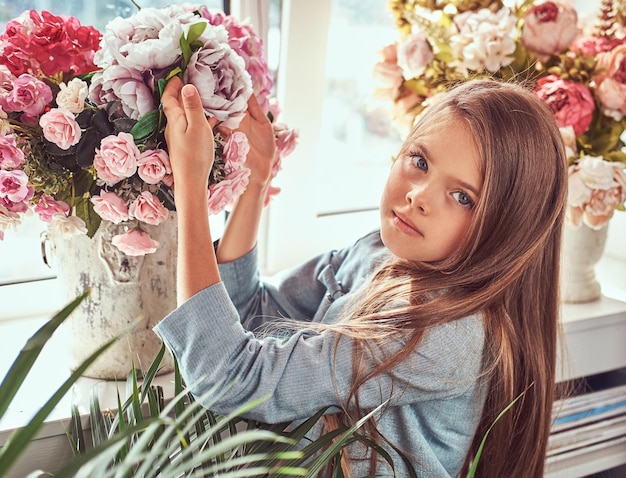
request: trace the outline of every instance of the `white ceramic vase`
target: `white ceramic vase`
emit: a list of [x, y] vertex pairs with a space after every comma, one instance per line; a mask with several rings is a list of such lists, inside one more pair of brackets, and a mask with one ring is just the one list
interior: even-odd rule
[[590, 228], [583, 224], [577, 228], [565, 223], [563, 237], [561, 275], [561, 291], [562, 301], [569, 303], [582, 303], [597, 300], [601, 297], [601, 288], [595, 274], [595, 266], [602, 256], [606, 242], [608, 228], [608, 224], [597, 230]]
[[[111, 238], [128, 230], [129, 224], [114, 224], [104, 220], [92, 239], [85, 235], [49, 237], [47, 243], [47, 256], [56, 267], [58, 278], [66, 295], [67, 303], [88, 289], [92, 289], [90, 295], [70, 316], [64, 325], [69, 339], [71, 367], [75, 369], [98, 348], [107, 341], [132, 327], [131, 331], [127, 333], [91, 365], [84, 375], [100, 379], [125, 379], [133, 364], [137, 370], [147, 370], [163, 344], [151, 328], [176, 307], [176, 217], [173, 211], [167, 220], [158, 226], [142, 226], [161, 246], [155, 253], [142, 256], [127, 256], [112, 245]], [[167, 352], [161, 364], [160, 374], [173, 370], [173, 359]]]

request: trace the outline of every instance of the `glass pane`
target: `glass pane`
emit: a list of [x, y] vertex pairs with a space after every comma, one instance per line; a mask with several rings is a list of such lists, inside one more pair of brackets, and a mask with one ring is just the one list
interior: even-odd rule
[[[25, 220], [17, 231], [13, 230], [6, 231], [4, 241], [0, 241], [0, 285], [10, 283], [49, 278], [54, 276], [54, 272], [43, 263], [41, 256], [41, 242], [40, 235], [46, 226], [34, 215]], [[92, 25], [102, 32], [109, 21], [118, 16], [127, 17], [135, 13], [138, 8], [129, 0], [109, 0], [105, 2], [77, 0], [9, 0], [0, 2], [0, 31], [4, 31], [5, 23], [18, 16], [23, 12], [30, 9], [40, 10], [47, 10], [57, 15], [68, 15], [77, 17], [83, 25]], [[174, 3], [186, 3], [182, 1], [162, 0], [140, 0], [136, 2], [143, 7], [156, 7], [160, 8]], [[211, 9], [223, 9], [224, 2], [220, 0], [206, 0], [201, 2]], [[213, 218], [218, 233], [223, 220], [223, 215]]]
[[390, 163], [390, 158], [398, 152], [401, 140], [385, 114], [372, 107], [372, 72], [374, 64], [379, 60], [378, 51], [388, 44], [396, 40], [398, 35], [390, 12], [387, 8], [388, 0], [333, 0], [329, 30], [326, 69], [326, 88], [322, 121], [321, 153], [317, 167], [319, 184], [323, 190], [318, 197], [318, 215], [333, 214], [344, 211], [354, 211], [376, 209]]

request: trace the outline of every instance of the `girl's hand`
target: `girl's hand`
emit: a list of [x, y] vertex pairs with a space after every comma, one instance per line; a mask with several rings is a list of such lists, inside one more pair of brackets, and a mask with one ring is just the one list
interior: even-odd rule
[[[237, 130], [243, 132], [247, 136], [250, 147], [250, 149], [244, 166], [251, 170], [249, 181], [250, 186], [259, 186], [264, 189], [268, 186], [271, 179], [271, 175], [272, 165], [276, 149], [276, 145], [272, 126], [268, 118], [259, 105], [253, 94], [248, 101], [248, 109]], [[224, 131], [227, 136], [229, 131]]]
[[218, 121], [206, 118], [198, 92], [193, 85], [184, 85], [179, 77], [172, 77], [166, 86], [161, 99], [163, 110], [167, 118], [165, 136], [167, 144], [175, 182], [185, 185], [185, 188], [197, 186], [207, 190], [209, 176], [214, 160], [214, 139], [212, 127]]

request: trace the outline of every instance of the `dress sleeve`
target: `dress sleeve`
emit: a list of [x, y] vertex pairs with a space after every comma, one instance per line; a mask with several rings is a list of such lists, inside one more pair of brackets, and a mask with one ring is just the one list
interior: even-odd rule
[[[184, 380], [196, 397], [200, 397], [221, 382], [229, 391], [209, 408], [223, 415], [254, 400], [264, 398], [263, 402], [245, 416], [268, 423], [292, 421], [309, 417], [325, 406], [338, 407], [345, 402], [350, 387], [352, 372], [352, 341], [344, 338], [337, 342], [334, 332], [313, 333], [302, 330], [286, 339], [267, 337], [260, 340], [242, 327], [237, 310], [229, 298], [223, 283], [218, 283], [196, 294], [158, 324], [155, 331], [177, 358]], [[420, 346], [408, 360], [397, 365], [390, 373], [382, 374], [364, 384], [359, 392], [360, 406], [364, 409], [374, 408], [389, 399], [391, 407], [458, 396], [474, 386], [481, 369], [483, 334], [480, 318], [472, 316], [435, 328], [426, 334]], [[390, 344], [388, 352], [392, 353], [405, 344], [399, 342]]]
[[330, 267], [337, 270], [348, 252], [349, 248], [322, 254], [300, 265], [268, 278], [261, 278], [258, 267], [258, 252], [256, 246], [251, 252], [232, 262], [219, 264], [220, 275], [226, 289], [246, 328], [252, 330], [265, 321], [286, 318], [302, 321], [312, 321], [327, 291], [325, 285], [318, 280], [321, 272]]

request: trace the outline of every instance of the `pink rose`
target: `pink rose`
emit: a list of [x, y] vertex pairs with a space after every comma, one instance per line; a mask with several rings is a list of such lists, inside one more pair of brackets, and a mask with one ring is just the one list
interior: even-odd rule
[[384, 95], [390, 99], [395, 99], [399, 89], [403, 82], [403, 73], [402, 69], [397, 62], [397, 45], [393, 44], [385, 47], [380, 52], [384, 60], [375, 64], [373, 70], [373, 75], [374, 85], [380, 95], [381, 91], [386, 93]]
[[252, 93], [252, 85], [250, 76], [245, 69], [244, 60], [227, 44], [223, 44], [228, 35], [221, 37], [219, 31], [215, 31], [213, 36], [205, 41], [202, 47], [192, 54], [183, 76], [183, 82], [192, 84], [198, 89], [205, 112], [208, 116], [214, 117], [223, 122], [223, 126], [233, 129], [238, 126], [247, 109], [247, 102]]
[[0, 135], [0, 169], [15, 169], [21, 166], [25, 161], [24, 151], [17, 147], [16, 141], [14, 135], [10, 134], [8, 135]]
[[134, 229], [124, 234], [117, 235], [112, 238], [112, 244], [125, 254], [131, 256], [142, 256], [146, 254], [153, 253], [160, 247], [159, 242], [152, 239], [147, 232], [145, 232], [139, 229]]
[[227, 172], [233, 171], [239, 168], [245, 161], [250, 148], [247, 136], [243, 133], [235, 130], [229, 137], [224, 145], [223, 154], [225, 164], [225, 168]]
[[33, 189], [28, 184], [28, 176], [21, 170], [17, 169], [15, 170], [0, 170], [0, 198], [4, 198], [13, 203], [20, 203], [32, 197]]
[[129, 212], [125, 200], [113, 192], [101, 191], [98, 196], [94, 196], [90, 199], [94, 206], [94, 211], [103, 219], [117, 224], [129, 219]]
[[551, 110], [559, 127], [563, 127], [572, 126], [576, 135], [580, 135], [586, 131], [590, 125], [595, 107], [593, 96], [587, 87], [577, 82], [558, 79], [560, 78], [555, 75], [551, 75], [541, 78], [538, 82], [535, 94], [545, 102]]
[[37, 213], [40, 219], [45, 222], [50, 222], [53, 217], [58, 214], [65, 216], [69, 213], [70, 209], [69, 205], [63, 201], [57, 201], [49, 195], [43, 194], [40, 198], [34, 209], [35, 213]]
[[412, 34], [401, 43], [397, 49], [397, 63], [403, 69], [404, 78], [409, 79], [421, 76], [430, 62], [434, 57], [430, 44], [423, 33], [420, 32]]
[[570, 166], [569, 170], [567, 212], [567, 221], [577, 227], [582, 221], [589, 227], [597, 229], [605, 225], [612, 216], [616, 208], [626, 202], [626, 176], [623, 165], [619, 163], [606, 161], [599, 157], [586, 156], [575, 165]]
[[283, 158], [292, 153], [298, 143], [299, 135], [298, 130], [290, 129], [285, 125], [280, 123], [273, 125], [274, 133], [276, 137], [276, 145], [277, 153]]
[[624, 39], [620, 39], [595, 36], [591, 36], [587, 37], [583, 37], [575, 39], [570, 46], [570, 50], [575, 53], [579, 53], [585, 56], [594, 56], [600, 53], [609, 51], [621, 44], [624, 43]]
[[131, 204], [129, 208], [129, 216], [151, 225], [158, 225], [167, 219], [169, 213], [167, 209], [162, 205], [157, 197], [148, 191], [143, 191]]
[[42, 115], [38, 123], [42, 128], [44, 137], [49, 141], [55, 144], [61, 149], [66, 150], [78, 143], [81, 137], [81, 129], [75, 119], [74, 115], [69, 111], [53, 107], [50, 111]]
[[0, 96], [0, 104], [5, 112], [22, 112], [29, 117], [33, 117], [42, 113], [46, 107], [53, 99], [53, 95], [49, 86], [42, 81], [28, 74], [22, 74], [14, 82], [12, 91], [5, 96]]
[[521, 40], [522, 44], [527, 48], [542, 56], [547, 56], [557, 54], [565, 50], [575, 38], [577, 34], [577, 13], [573, 7], [565, 3], [550, 1], [533, 5], [524, 16], [524, 23]]
[[611, 117], [619, 121], [626, 115], [626, 44], [621, 44], [610, 51], [598, 54], [595, 70], [603, 73], [595, 77], [597, 96], [602, 106], [602, 112], [606, 115]]
[[169, 157], [166, 151], [161, 149], [157, 149], [155, 150], [147, 150], [140, 154], [138, 161], [138, 175], [146, 184], [156, 184], [163, 180], [165, 176], [172, 173]]
[[96, 149], [93, 164], [97, 172], [99, 178], [109, 185], [113, 185], [126, 178], [133, 176], [137, 170], [137, 162], [140, 155], [140, 151], [135, 144], [132, 134], [122, 132], [117, 135], [111, 135], [104, 138], [101, 142], [100, 149]]
[[267, 207], [270, 203], [272, 198], [276, 195], [280, 193], [281, 189], [281, 188], [274, 186], [270, 185], [267, 190], [266, 195], [264, 199], [264, 207]]
[[232, 206], [236, 200], [243, 192], [247, 186], [250, 173], [249, 168], [241, 168], [236, 171], [226, 176], [221, 182], [210, 185], [209, 190], [209, 196], [208, 200], [209, 214], [217, 214], [227, 208]]

